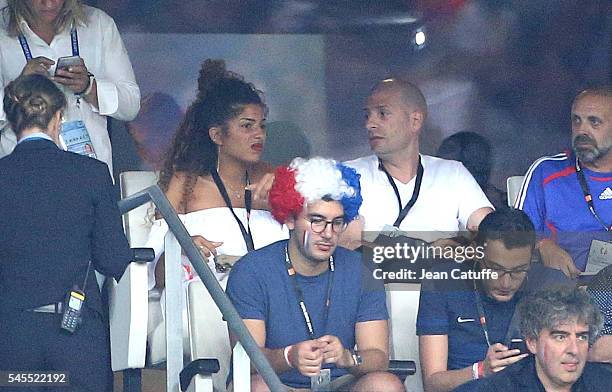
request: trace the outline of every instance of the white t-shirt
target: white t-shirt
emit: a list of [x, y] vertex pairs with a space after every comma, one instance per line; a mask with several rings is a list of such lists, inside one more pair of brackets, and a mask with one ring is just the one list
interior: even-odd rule
[[[138, 113], [140, 106], [140, 93], [128, 55], [113, 19], [102, 11], [92, 7], [84, 6], [87, 25], [78, 25], [77, 29], [80, 55], [83, 59], [87, 68], [96, 78], [99, 109], [95, 108], [82, 99], [79, 111], [91, 138], [97, 158], [106, 163], [112, 174], [112, 154], [110, 141], [107, 129], [107, 115], [122, 121], [132, 120]], [[4, 87], [10, 82], [18, 77], [26, 64], [26, 60], [17, 37], [10, 37], [5, 29], [9, 22], [6, 10], [0, 14], [0, 103], [4, 96]], [[20, 24], [34, 58], [43, 56], [55, 61], [60, 57], [72, 55], [70, 27], [57, 34], [49, 45], [34, 33], [24, 20]], [[7, 124], [5, 113], [0, 106], [0, 157], [9, 154], [16, 145], [16, 136]], [[75, 105], [76, 100], [75, 94], [66, 94], [68, 105]], [[56, 71], [54, 66], [49, 70], [51, 75]]]
[[[400, 225], [401, 231], [431, 231], [454, 232], [465, 230], [470, 216], [473, 212], [483, 207], [493, 208], [483, 192], [468, 170], [460, 162], [424, 155], [420, 155], [424, 171], [421, 187], [418, 199]], [[399, 207], [396, 195], [385, 173], [379, 169], [379, 160], [375, 155], [371, 155], [344, 163], [355, 169], [360, 175], [363, 203], [360, 209], [360, 214], [364, 219], [364, 231], [381, 231], [385, 225], [392, 226], [399, 213]], [[412, 196], [416, 177], [406, 184], [394, 179], [400, 194], [402, 207], [406, 205]]]

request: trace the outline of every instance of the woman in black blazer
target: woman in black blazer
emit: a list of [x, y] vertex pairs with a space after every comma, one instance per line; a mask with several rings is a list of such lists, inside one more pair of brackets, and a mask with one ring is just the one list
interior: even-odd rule
[[[35, 372], [32, 379], [42, 380], [40, 374], [50, 371], [68, 371], [70, 387], [61, 391], [108, 391], [111, 387], [110, 355], [107, 322], [102, 316], [102, 304], [93, 269], [119, 280], [131, 258], [131, 253], [124, 234], [109, 172], [105, 164], [94, 159], [59, 149], [62, 111], [66, 103], [64, 95], [48, 77], [37, 75], [20, 76], [6, 87], [3, 105], [8, 121], [18, 137], [18, 145], [12, 153], [0, 160], [0, 370], [24, 374]], [[61, 328], [62, 312], [65, 299], [74, 287], [83, 292], [82, 323], [73, 334]]]

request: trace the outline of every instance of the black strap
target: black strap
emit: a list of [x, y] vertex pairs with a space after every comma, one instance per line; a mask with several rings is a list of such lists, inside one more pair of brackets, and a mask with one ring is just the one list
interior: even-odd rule
[[394, 191], [398, 201], [398, 207], [399, 213], [393, 225], [394, 226], [399, 228], [401, 223], [407, 215], [410, 210], [416, 202], [418, 198], [420, 191], [424, 170], [421, 161], [421, 157], [419, 156], [418, 166], [417, 171], [414, 190], [411, 198], [403, 208], [401, 202], [401, 197], [398, 189], [392, 176], [388, 172], [384, 166], [383, 162], [379, 159], [379, 169], [383, 171], [387, 177], [388, 180]]
[[[488, 347], [492, 346], [491, 345], [487, 324], [487, 321], [481, 297], [475, 279], [473, 280], [474, 286], [474, 290], [476, 306], [477, 306], [479, 322], [482, 328]], [[512, 317], [505, 336], [504, 340], [504, 344], [509, 347], [509, 345], [516, 332], [518, 329], [519, 318], [515, 306]]]
[[612, 225], [608, 226], [601, 218], [597, 213], [593, 202], [593, 198], [590, 192], [586, 178], [579, 163], [577, 156], [576, 158], [576, 171], [577, 177], [579, 182], [586, 202], [590, 211], [594, 217], [603, 227], [607, 231], [612, 231]]
[[[311, 340], [317, 339], [316, 338], [315, 332], [312, 324], [312, 320], [306, 306], [304, 299], [303, 292], [297, 281], [296, 274], [289, 256], [288, 245], [285, 248], [285, 257], [287, 272], [293, 285], [303, 317], [305, 325]], [[325, 303], [324, 322], [323, 333], [326, 332], [329, 313], [329, 309], [331, 305], [331, 295], [333, 284], [333, 275], [335, 270], [335, 266], [332, 255], [329, 260], [329, 269], [327, 293]]]
[[[238, 217], [233, 209], [232, 204], [226, 189], [216, 169], [217, 168], [211, 168], [211, 175], [226, 204], [236, 221], [238, 225], [246, 245], [248, 253], [255, 250], [249, 223], [251, 208], [251, 191], [245, 188], [245, 192], [244, 192], [247, 221], [247, 228], [246, 230], [242, 222]], [[248, 173], [247, 171], [246, 177], [247, 185], [249, 185]]]
[[474, 291], [476, 306], [477, 306], [479, 322], [482, 328], [486, 341], [488, 347], [492, 346], [491, 345], [487, 325], [486, 314], [485, 316], [484, 308], [480, 294], [480, 290], [478, 290], [475, 279], [473, 280], [474, 286]]

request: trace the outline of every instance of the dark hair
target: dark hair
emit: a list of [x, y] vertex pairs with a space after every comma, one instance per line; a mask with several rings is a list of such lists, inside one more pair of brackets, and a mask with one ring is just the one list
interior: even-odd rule
[[603, 319], [599, 310], [588, 293], [581, 289], [573, 287], [559, 286], [536, 291], [523, 298], [516, 309], [519, 313], [519, 322], [521, 333], [527, 338], [537, 338], [543, 329], [551, 330], [568, 321], [575, 319], [579, 322], [586, 324], [589, 328], [589, 340], [591, 344], [597, 336], [603, 325]]
[[437, 152], [437, 156], [441, 158], [460, 161], [472, 175], [480, 186], [484, 189], [488, 182], [492, 163], [491, 150], [491, 146], [486, 138], [474, 132], [459, 132], [450, 136], [443, 140]]
[[479, 245], [484, 245], [487, 241], [496, 240], [501, 240], [507, 249], [512, 249], [529, 246], [533, 249], [536, 241], [535, 228], [528, 216], [523, 211], [515, 209], [509, 208], [507, 209], [497, 210], [487, 215], [482, 221], [479, 226], [476, 240]]
[[11, 127], [17, 136], [21, 135], [22, 131], [29, 128], [37, 127], [45, 130], [55, 114], [66, 106], [66, 99], [63, 93], [48, 78], [41, 75], [34, 74], [19, 77], [6, 86], [4, 92], [3, 108]]
[[161, 171], [159, 184], [162, 190], [166, 191], [174, 173], [179, 171], [187, 173], [187, 178], [184, 184], [183, 195], [181, 203], [182, 209], [186, 206], [198, 176], [209, 174], [211, 169], [216, 165], [218, 157], [217, 147], [210, 137], [209, 132], [210, 127], [221, 127], [225, 132], [227, 122], [239, 114], [243, 109], [245, 105], [254, 104], [265, 107], [260, 91], [255, 88], [253, 84], [245, 82], [240, 75], [226, 70], [225, 61], [208, 59], [203, 62], [199, 75], [197, 97], [188, 109], [175, 135], [168, 155]]

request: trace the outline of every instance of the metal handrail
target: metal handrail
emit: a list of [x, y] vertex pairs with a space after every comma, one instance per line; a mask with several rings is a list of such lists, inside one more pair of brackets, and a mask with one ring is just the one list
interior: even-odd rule
[[286, 392], [287, 388], [282, 384], [278, 376], [244, 324], [238, 313], [220, 285], [213, 273], [206, 264], [201, 254], [193, 243], [190, 235], [167, 198], [156, 184], [123, 199], [118, 202], [119, 209], [122, 215], [148, 202], [152, 201], [164, 219], [203, 283], [228, 324], [231, 331], [235, 334], [247, 353], [253, 364], [272, 392]]

